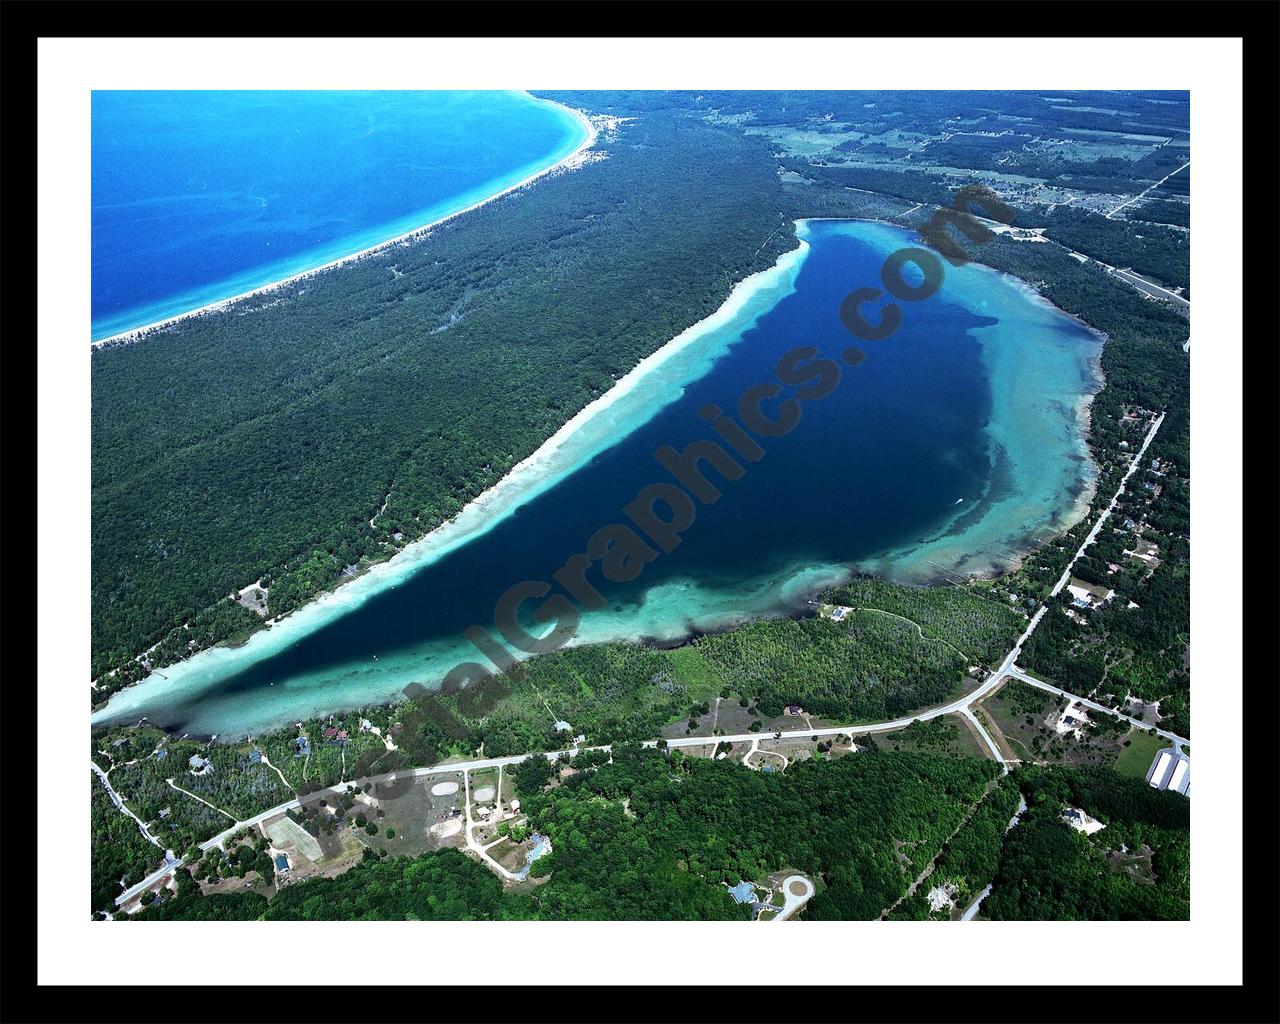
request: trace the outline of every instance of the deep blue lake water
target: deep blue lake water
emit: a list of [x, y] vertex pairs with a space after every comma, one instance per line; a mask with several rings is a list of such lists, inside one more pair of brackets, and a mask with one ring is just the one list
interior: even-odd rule
[[582, 124], [561, 107], [515, 92], [370, 92], [96, 91], [92, 101], [92, 337], [99, 340], [255, 288], [374, 245], [497, 193], [573, 151], [587, 136]]
[[[1001, 564], [1061, 522], [1090, 478], [1076, 414], [1077, 401], [1095, 388], [1090, 368], [1099, 346], [1093, 334], [1012, 280], [972, 264], [949, 273], [941, 293], [905, 309], [904, 323], [890, 340], [860, 343], [868, 354], [826, 399], [806, 402], [801, 423], [787, 437], [759, 439], [768, 454], [732, 483], [715, 478], [724, 497], [699, 509], [680, 546], [647, 565], [638, 580], [621, 586], [591, 575], [610, 605], [583, 618], [579, 639], [672, 638], [755, 615], [799, 608], [819, 581], [830, 581], [858, 564], [895, 578], [916, 578], [936, 560], [965, 569]], [[697, 411], [709, 402], [731, 411], [747, 387], [773, 378], [777, 358], [797, 344], [813, 345], [833, 359], [853, 340], [839, 320], [840, 299], [855, 285], [877, 282], [886, 253], [913, 240], [909, 233], [877, 224], [817, 221], [800, 227], [809, 247], [788, 289], [747, 328], [726, 328], [708, 373], [673, 382], [672, 400], [624, 424], [586, 464], [452, 552], [341, 610], [301, 636], [287, 621], [239, 650], [209, 652], [117, 696], [100, 718], [146, 715], [159, 724], [197, 732], [245, 732], [310, 714], [388, 699], [412, 681], [434, 686], [458, 660], [481, 660], [461, 632], [472, 624], [492, 625], [494, 602], [507, 587], [521, 580], [546, 580], [604, 524], [626, 521], [621, 510], [645, 484], [672, 479], [652, 453], [713, 436]]]

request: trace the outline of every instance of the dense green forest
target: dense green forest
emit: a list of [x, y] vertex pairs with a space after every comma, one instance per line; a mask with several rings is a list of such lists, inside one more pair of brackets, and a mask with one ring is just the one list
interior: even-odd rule
[[963, 658], [947, 646], [922, 639], [913, 625], [884, 616], [856, 615], [838, 623], [824, 618], [755, 621], [728, 633], [699, 638], [695, 643], [709, 663], [716, 667], [732, 690], [754, 696], [761, 712], [777, 716], [789, 703], [798, 703], [814, 715], [858, 721], [889, 720], [911, 710], [939, 703], [958, 692], [967, 666]]
[[937, 919], [941, 913], [931, 913], [927, 898], [927, 890], [934, 886], [951, 885], [954, 889], [955, 906], [966, 908], [995, 877], [1006, 832], [1019, 804], [1020, 793], [1015, 777], [1006, 776], [945, 846], [928, 881], [889, 915], [890, 920], [918, 920]]
[[[155, 668], [219, 640], [240, 640], [263, 620], [226, 596], [259, 578], [268, 587], [268, 613], [284, 615], [350, 571], [387, 556], [452, 515], [645, 354], [720, 303], [733, 281], [767, 265], [790, 244], [785, 217], [848, 212], [849, 187], [930, 204], [947, 203], [954, 184], [933, 163], [976, 169], [1029, 135], [1103, 137], [1124, 118], [1174, 136], [1187, 125], [1186, 103], [1171, 94], [1039, 97], [1016, 93], [622, 93], [548, 94], [589, 109], [636, 116], [600, 145], [609, 157], [475, 211], [421, 239], [220, 314], [187, 321], [144, 343], [95, 352], [93, 363], [93, 669], [96, 703]], [[1058, 207], [1048, 218], [1068, 243], [1174, 281], [1185, 259], [1185, 238], [1154, 226], [1139, 240], [1125, 223]], [[893, 144], [888, 163], [851, 166], [770, 154], [781, 137], [760, 131], [791, 128], [858, 136], [856, 149]], [[1186, 149], [1137, 154], [1152, 144], [1136, 136], [1115, 145], [1135, 149], [1126, 181], [1147, 181]], [[1058, 301], [1112, 282], [1060, 259], [1052, 270]], [[904, 174], [902, 159], [923, 141], [947, 147]], [[795, 189], [779, 181], [778, 170], [791, 170], [824, 187]], [[1005, 269], [1034, 275], [1005, 242]], [[1096, 313], [1114, 297], [1085, 294], [1080, 303]], [[154, 644], [144, 663], [132, 659]]]
[[1190, 283], [1190, 245], [1187, 235], [1154, 224], [1137, 225], [1070, 208], [1058, 207], [1042, 217], [1046, 236], [1068, 247], [1120, 268], [1129, 268], [1152, 277], [1170, 286], [1188, 287]]
[[[795, 763], [784, 774], [757, 772], [738, 764], [623, 744], [609, 754], [584, 752], [570, 762], [531, 758], [512, 771], [531, 827], [550, 838], [553, 851], [536, 862], [529, 881], [506, 893], [498, 877], [455, 849], [413, 857], [379, 857], [368, 850], [363, 862], [339, 876], [284, 885], [268, 902], [264, 894], [200, 895], [194, 884], [205, 864], [178, 871], [177, 894], [164, 894], [136, 919], [419, 920], [567, 919], [676, 920], [746, 919], [750, 910], [730, 900], [723, 887], [785, 870], [806, 873], [819, 889], [803, 913], [808, 919], [875, 919], [894, 906], [894, 919], [928, 919], [924, 887], [951, 883], [960, 907], [993, 885], [981, 912], [994, 919], [1186, 919], [1189, 899], [1188, 800], [1108, 770], [1023, 766], [1002, 780], [993, 762], [924, 752], [890, 752], [869, 743], [864, 753]], [[1076, 833], [1062, 817], [1067, 807], [1080, 808], [1107, 826], [1091, 837]], [[254, 869], [255, 847], [240, 846], [224, 871], [237, 876]], [[910, 883], [933, 864], [932, 873], [913, 897], [899, 904]], [[1029, 806], [1017, 824], [1008, 828], [1021, 796]]]
[[[836, 593], [859, 602], [862, 610], [839, 623], [822, 617], [762, 620], [672, 649], [655, 649], [635, 642], [572, 647], [530, 659], [518, 678], [499, 678], [452, 693], [426, 690], [400, 703], [311, 719], [235, 743], [170, 738], [153, 726], [112, 726], [93, 735], [90, 753], [131, 807], [168, 846], [180, 852], [219, 833], [232, 823], [306, 793], [357, 778], [440, 762], [451, 755], [495, 757], [563, 748], [577, 734], [589, 745], [653, 739], [684, 718], [710, 732], [710, 703], [718, 697], [748, 709], [751, 715], [777, 716], [785, 705], [798, 701], [811, 713], [843, 721], [884, 720], [948, 698], [958, 693], [970, 661], [956, 650], [959, 643], [997, 661], [1020, 628], [1021, 616], [960, 590], [912, 589], [872, 580], [856, 580]], [[105, 821], [95, 828], [94, 857], [103, 877], [115, 877], [117, 858], [127, 857], [131, 883], [156, 866], [161, 855], [153, 844], [109, 850]], [[364, 720], [395, 742], [391, 751], [379, 735], [359, 727]], [[329, 727], [349, 733], [340, 745], [324, 735]], [[189, 765], [193, 755], [209, 763], [199, 773]], [[559, 719], [572, 723], [572, 735], [555, 729]], [[307, 754], [299, 756], [298, 737], [307, 737]], [[134, 822], [117, 814], [134, 834]], [[113, 898], [121, 888], [103, 885]]]
[[[1104, 770], [1077, 771], [1063, 768], [1043, 769], [1028, 765], [1017, 773], [1029, 806], [1023, 821], [1006, 836], [991, 893], [981, 907], [984, 916], [997, 920], [1189, 920], [1189, 801], [1177, 793], [1150, 789], [1142, 779], [1125, 778]], [[1106, 823], [1106, 829], [1087, 837], [1062, 822], [1063, 807], [1074, 806]]]
[[1190, 227], [1190, 207], [1188, 203], [1165, 199], [1152, 199], [1134, 207], [1129, 220], [1141, 221], [1185, 227]]
[[192, 887], [143, 912], [137, 919], [155, 920], [476, 920], [519, 919], [533, 916], [533, 908], [527, 896], [503, 896], [501, 881], [484, 867], [455, 850], [446, 849], [417, 858], [368, 858], [356, 867], [334, 878], [319, 878], [283, 888], [269, 901], [255, 892], [201, 897]]
[[186, 655], [192, 646], [241, 635], [260, 621], [227, 595], [265, 576], [270, 614], [286, 613], [335, 580], [344, 567], [383, 557], [452, 516], [648, 353], [720, 305], [734, 282], [769, 265], [795, 241], [783, 226], [777, 176], [762, 141], [695, 120], [656, 113], [620, 127], [617, 139], [602, 144], [609, 157], [494, 202], [406, 244], [213, 315], [188, 320], [140, 343], [96, 350], [92, 362], [93, 536], [93, 676], [100, 679], [97, 702], [146, 671], [130, 659], [159, 642], [149, 661], [155, 667]]
[[[686, 879], [733, 884], [785, 868], [799, 870], [822, 882], [805, 913], [809, 918], [872, 919], [895, 900], [934, 853], [996, 773], [995, 765], [973, 759], [957, 760], [922, 754], [885, 753], [795, 764], [785, 775], [756, 772], [738, 765], [648, 751], [615, 751], [613, 763], [575, 776], [557, 788], [529, 797], [531, 822], [552, 837], [553, 853], [538, 862], [551, 879], [538, 897], [547, 916], [638, 919], [701, 916], [700, 900], [684, 905], [681, 891], [700, 896]], [[721, 916], [732, 916], [734, 905], [713, 887], [711, 908], [725, 908]], [[623, 798], [635, 819], [623, 813]]]
[[[539, 758], [537, 772], [517, 774], [533, 827], [551, 838], [554, 852], [538, 861], [530, 883], [504, 895], [500, 879], [456, 850], [442, 850], [413, 859], [367, 855], [362, 864], [335, 878], [310, 880], [283, 887], [268, 903], [262, 895], [198, 896], [189, 875], [180, 875], [178, 892], [138, 915], [144, 919], [262, 918], [275, 920], [744, 919], [749, 910], [730, 901], [723, 887], [786, 869], [814, 878], [819, 890], [804, 912], [808, 919], [873, 919], [893, 904], [937, 857], [927, 885], [953, 883], [962, 907], [991, 883], [982, 913], [994, 919], [1187, 919], [1189, 894], [1188, 801], [1104, 770], [1024, 767], [1001, 781], [990, 762], [881, 751], [795, 765], [784, 775], [755, 772], [740, 765], [624, 746], [608, 761], [580, 754], [575, 774], [545, 788], [559, 767]], [[1091, 837], [1075, 832], [1062, 818], [1066, 807], [1078, 807], [1107, 825]], [[919, 890], [891, 916], [920, 919], [929, 916]], [[1008, 827], [1022, 795], [1029, 806], [1013, 829]]]
[[895, 901], [983, 793], [998, 771], [992, 763], [924, 754], [879, 753], [797, 765], [785, 775], [756, 772], [741, 765], [634, 747], [619, 747], [610, 762], [591, 767], [584, 757], [577, 773], [545, 791], [536, 776], [533, 790], [521, 788], [532, 826], [551, 838], [554, 852], [538, 861], [528, 890], [505, 894], [496, 876], [455, 850], [440, 851], [417, 858], [371, 858], [337, 878], [305, 881], [282, 888], [268, 904], [262, 896], [198, 896], [189, 889], [139, 913], [139, 919], [197, 919], [259, 917], [267, 919], [568, 919], [677, 920], [746, 919], [750, 909], [732, 902], [723, 886], [784, 869], [803, 871], [819, 882], [819, 890], [804, 912], [815, 919], [871, 919]]
[[[276, 616], [449, 518], [644, 355], [719, 305], [732, 284], [794, 245], [788, 220], [803, 216], [876, 216], [919, 228], [960, 179], [929, 164], [981, 170], [1004, 152], [985, 136], [959, 133], [943, 148], [922, 138], [939, 129], [1002, 133], [1006, 147], [1040, 130], [1103, 133], [1121, 115], [1176, 132], [1186, 111], [1131, 95], [1068, 94], [1104, 114], [1023, 95], [609, 93], [560, 97], [593, 110], [641, 116], [601, 143], [608, 157], [491, 204], [414, 242], [134, 345], [96, 351], [93, 360], [93, 596], [95, 701], [193, 649], [244, 637], [264, 620], [226, 595], [260, 578]], [[1189, 379], [1186, 319], [1066, 252], [1058, 243], [1173, 284], [1185, 283], [1188, 236], [1174, 230], [1189, 207], [1154, 196], [1116, 220], [1062, 206], [1019, 205], [1018, 223], [1045, 227], [1050, 245], [999, 237], [981, 248], [981, 261], [1030, 282], [1050, 301], [1107, 335], [1088, 437], [1102, 499], [1074, 529], [1036, 549], [1009, 577], [970, 588], [909, 589], [857, 578], [824, 598], [858, 610], [839, 623], [823, 617], [762, 620], [667, 651], [626, 643], [571, 648], [528, 661], [524, 677], [336, 716], [350, 742], [326, 743], [320, 718], [236, 745], [172, 739], [153, 729], [113, 729], [94, 737], [94, 757], [132, 808], [178, 853], [296, 792], [478, 750], [491, 757], [566, 746], [548, 708], [595, 744], [652, 738], [720, 696], [769, 717], [794, 701], [813, 714], [845, 721], [887, 720], [954, 696], [970, 663], [996, 664], [1025, 625], [1018, 599], [1042, 600], [1111, 495], [1156, 411], [1167, 419], [1130, 487], [1076, 574], [1124, 595], [1080, 622], [1057, 600], [1022, 654], [1028, 671], [1098, 699], [1159, 701], [1164, 726], [1189, 736]], [[892, 860], [924, 866], [989, 779], [931, 753], [885, 751], [763, 774], [720, 763], [628, 751], [528, 801], [556, 846], [533, 893], [503, 896], [485, 869], [453, 853], [366, 863], [337, 879], [288, 886], [268, 904], [256, 893], [200, 898], [186, 881], [144, 917], [591, 917], [612, 899], [620, 916], [742, 917], [717, 882], [791, 866], [823, 879], [806, 917], [875, 916], [905, 889]], [[1016, 774], [1033, 812], [1005, 838], [997, 869], [991, 844], [1012, 790], [994, 788], [944, 850], [936, 869], [968, 895], [994, 879], [990, 916], [1178, 916], [1185, 911], [1186, 799], [1114, 783], [1112, 774], [1022, 769]], [[155, 866], [160, 856], [93, 781], [94, 909]], [[1175, 167], [1188, 150], [1171, 147], [1118, 163], [1029, 155], [1017, 173], [1133, 195]], [[1086, 839], [1060, 822], [1064, 800], [1108, 821], [1105, 831]], [[833, 134], [830, 148], [812, 159], [787, 148], [787, 130]], [[876, 821], [921, 838], [889, 854], [868, 835]], [[865, 862], [842, 862], [817, 834], [829, 819]], [[1160, 546], [1155, 570], [1125, 554], [1141, 538]], [[936, 832], [916, 812], [925, 806], [951, 824]], [[381, 728], [398, 749], [357, 728], [362, 717]], [[924, 799], [930, 785], [949, 797], [944, 813]], [[919, 893], [893, 916], [921, 917]], [[1186, 191], [1186, 171], [1165, 184], [1164, 195]], [[190, 770], [191, 755], [209, 759], [212, 771]], [[297, 756], [298, 731], [310, 737], [310, 753]], [[287, 781], [253, 757], [263, 750]], [[460, 894], [442, 910], [440, 887]], [[156, 642], [145, 666], [132, 659]]]
[[91, 901], [94, 909], [108, 907], [124, 888], [141, 881], [163, 855], [159, 849], [143, 837], [134, 821], [116, 808], [96, 775], [91, 775], [90, 827], [91, 831]]
[[[930, 885], [954, 885], [957, 909], [967, 907], [989, 883], [993, 888], [980, 907], [982, 916], [996, 920], [1186, 920], [1189, 916], [1189, 802], [1178, 794], [1153, 790], [1141, 779], [1126, 778], [1106, 769], [1020, 767], [993, 792], [945, 848], [930, 879]], [[892, 919], [947, 919], [950, 913], [931, 913], [923, 892], [919, 891], [891, 914]], [[1062, 815], [1068, 807], [1081, 809], [1106, 825], [1090, 836], [1072, 829]], [[1013, 827], [1008, 827], [1021, 795], [1028, 807]]]
[[1011, 609], [985, 599], [972, 591], [954, 587], [915, 588], [902, 586], [863, 576], [829, 591], [825, 597], [828, 602], [861, 610], [874, 609], [905, 618], [917, 624], [925, 637], [937, 638], [956, 647], [975, 664], [998, 665], [1013, 646], [1026, 624], [1026, 617]]

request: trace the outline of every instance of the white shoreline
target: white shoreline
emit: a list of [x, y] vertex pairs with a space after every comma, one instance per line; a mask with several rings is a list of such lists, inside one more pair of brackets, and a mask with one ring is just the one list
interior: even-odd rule
[[[797, 247], [780, 255], [774, 265], [738, 281], [718, 308], [643, 358], [606, 391], [587, 404], [535, 450], [451, 518], [381, 562], [375, 564], [252, 635], [246, 643], [235, 647], [216, 645], [162, 668], [164, 675], [153, 674], [121, 690], [91, 716], [91, 723], [126, 720], [130, 713], [142, 713], [167, 691], [182, 688], [208, 671], [221, 674], [247, 654], [246, 667], [271, 656], [381, 594], [497, 525], [522, 505], [555, 485], [614, 442], [587, 436], [586, 443], [567, 448], [570, 441], [583, 440], [578, 433], [630, 395], [664, 365], [713, 332], [734, 322], [757, 294], [778, 283], [788, 272], [802, 264], [810, 247], [803, 230], [811, 221], [866, 222], [867, 218], [795, 218]], [[1107, 336], [1060, 309], [1025, 281], [995, 268], [981, 266], [1059, 315], [1075, 320], [1104, 342]], [[811, 587], [794, 585], [808, 574], [846, 576], [851, 566], [824, 564], [791, 567], [782, 574], [797, 596], [811, 591]], [[1067, 522], [1050, 527], [1054, 535], [1066, 531], [1084, 515], [1097, 482], [1097, 468], [1064, 516]], [[761, 616], [759, 610], [722, 615], [723, 624], [705, 622], [667, 636], [655, 634], [645, 639], [666, 640], [709, 631]], [[978, 571], [961, 562], [953, 568], [978, 579], [1001, 575], [1016, 568], [1035, 546]], [[575, 637], [568, 646], [600, 643], [622, 638], [607, 631], [599, 635]], [[1096, 392], [1080, 396], [1075, 409], [1078, 428], [1082, 412], [1086, 419]], [[1103, 380], [1096, 359], [1089, 360], [1100, 387]], [[851, 568], [883, 575], [867, 562]], [[1087, 461], [1093, 465], [1084, 434], [1079, 439]], [[897, 230], [913, 230], [891, 222], [871, 220]], [[382, 699], [368, 698], [363, 704], [382, 703]]]
[[363, 249], [289, 276], [160, 320], [91, 342], [91, 349], [111, 345], [135, 343], [152, 333], [187, 319], [223, 310], [240, 301], [271, 292], [325, 271], [345, 265], [422, 235], [444, 223], [530, 185], [539, 178], [572, 164], [597, 141], [598, 131], [587, 115], [581, 110], [542, 97], [533, 97], [539, 101], [559, 107], [572, 115], [587, 130], [587, 137], [577, 148], [554, 163], [495, 193], [468, 206]]
[[322, 626], [434, 562], [494, 526], [521, 505], [554, 486], [602, 449], [592, 445], [583, 452], [564, 451], [566, 445], [579, 431], [618, 404], [662, 366], [708, 334], [732, 322], [758, 291], [802, 263], [810, 245], [797, 236], [797, 246], [780, 255], [774, 264], [737, 282], [720, 306], [639, 361], [608, 390], [588, 403], [531, 453], [485, 491], [473, 498], [454, 516], [383, 561], [378, 562], [253, 633], [245, 643], [236, 646], [214, 645], [162, 667], [163, 676], [155, 672], [113, 694], [107, 704], [93, 712], [91, 721], [118, 717], [111, 704], [126, 703], [145, 686], [157, 694], [179, 682], [177, 675], [253, 651], [253, 660], [270, 656], [297, 637]]

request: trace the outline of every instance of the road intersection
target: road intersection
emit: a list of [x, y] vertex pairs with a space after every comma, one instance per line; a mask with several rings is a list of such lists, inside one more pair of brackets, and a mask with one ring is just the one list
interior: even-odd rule
[[[689, 736], [643, 741], [642, 746], [650, 748], [663, 744], [668, 748], [698, 747], [721, 743], [747, 743], [757, 745], [761, 739], [801, 739], [839, 735], [860, 736], [901, 730], [918, 721], [927, 721], [950, 714], [962, 714], [975, 729], [1004, 771], [1009, 769], [997, 745], [971, 708], [1010, 679], [1058, 694], [1096, 710], [1119, 717], [1145, 730], [1153, 727], [1113, 709], [1030, 676], [1015, 664], [1024, 646], [1050, 608], [1042, 603], [998, 669], [971, 692], [947, 703], [889, 721], [820, 727], [783, 731], [765, 737], [758, 732], [713, 736]], [[524, 754], [460, 761], [397, 771], [360, 779], [360, 784], [376, 784], [462, 772], [465, 779], [471, 770], [515, 765], [533, 754]], [[1052, 589], [1050, 596], [1056, 596], [1070, 578], [1074, 565], [1095, 540], [1163, 422], [1163, 412], [1155, 420], [1111, 500], [1098, 519]], [[235, 834], [288, 811], [344, 791], [355, 780], [342, 782], [278, 805], [242, 821], [237, 822], [198, 846], [202, 853], [222, 844]], [[172, 874], [185, 861], [166, 856], [167, 863], [115, 899], [119, 908]], [[539, 752], [551, 761], [566, 755], [573, 757], [584, 751], [612, 751], [612, 744]], [[1189, 739], [1157, 728], [1155, 732], [1181, 749]], [[151, 842], [156, 842], [139, 820], [139, 827]], [[120, 800], [117, 806], [138, 820]], [[468, 849], [476, 847], [468, 828]], [[105, 774], [91, 762], [94, 771], [105, 781]], [[492, 861], [481, 849], [480, 854], [485, 861]], [[501, 874], [511, 877], [503, 868]]]

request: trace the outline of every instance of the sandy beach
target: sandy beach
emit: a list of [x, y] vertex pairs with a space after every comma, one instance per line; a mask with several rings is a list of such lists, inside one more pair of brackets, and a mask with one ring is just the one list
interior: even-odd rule
[[134, 343], [153, 333], [187, 319], [221, 311], [243, 300], [266, 294], [332, 269], [348, 264], [425, 234], [438, 226], [530, 185], [541, 177], [562, 169], [571, 169], [580, 164], [582, 155], [595, 145], [598, 135], [597, 128], [583, 111], [548, 100], [538, 100], [559, 107], [573, 116], [583, 127], [588, 135], [579, 146], [560, 160], [489, 196], [463, 208], [373, 245], [309, 269], [173, 316], [92, 342], [92, 348]]
[[[555, 486], [674, 401], [722, 357], [728, 336], [737, 336], [793, 289], [812, 247], [801, 220], [794, 248], [782, 254], [772, 266], [737, 283], [720, 307], [646, 356], [452, 519], [250, 637], [241, 647], [211, 646], [118, 693], [92, 717], [97, 722], [155, 713], [165, 705], [198, 707], [200, 716], [182, 720], [185, 730], [226, 731], [227, 715], [216, 693], [219, 682], [282, 653], [397, 587], [510, 518], [519, 508]], [[806, 560], [722, 593], [689, 578], [673, 578], [645, 591], [642, 609], [628, 605], [593, 617], [570, 642], [571, 646], [637, 637], [661, 643], [802, 607], [807, 596], [848, 576], [849, 564], [813, 564]], [[459, 642], [451, 636], [406, 648], [392, 656], [352, 663], [341, 670], [341, 683], [305, 671], [292, 680], [303, 692], [293, 696], [277, 689], [249, 710], [236, 708], [236, 728], [266, 728], [277, 719], [304, 717], [342, 704], [354, 707], [394, 700], [408, 680], [438, 679], [459, 662]], [[1045, 536], [1042, 527], [1013, 539], [990, 531], [1025, 513], [1015, 504], [980, 535], [951, 538], [941, 526], [939, 534], [877, 557], [867, 570], [894, 578], [891, 562], [911, 556], [915, 571], [988, 575], [1004, 571]], [[1075, 483], [1069, 495], [1059, 491], [1068, 525], [1082, 514], [1090, 492]], [[1084, 393], [1060, 410], [1078, 431], [1093, 395]], [[979, 265], [966, 271], [992, 281], [997, 272]], [[998, 275], [999, 289], [1008, 297], [1016, 282]], [[1006, 376], [1020, 365], [998, 360], [987, 372], [1003, 368]], [[1097, 387], [1097, 360], [1090, 358], [1087, 369]], [[992, 352], [1016, 352], [1005, 338]], [[1013, 455], [1025, 454], [1026, 444], [1013, 445]], [[1036, 309], [1049, 306], [1037, 295]], [[930, 558], [949, 567], [930, 566]]]
[[[752, 298], [764, 289], [789, 280], [803, 262], [809, 243], [797, 238], [797, 246], [780, 256], [773, 266], [739, 280], [723, 303], [710, 315], [690, 326], [639, 362], [607, 391], [582, 408], [532, 453], [450, 519], [388, 558], [349, 578], [285, 616], [268, 621], [269, 628], [255, 632], [239, 647], [215, 645], [165, 667], [163, 677], [155, 674], [119, 692], [94, 718], [100, 718], [116, 704], [142, 687], [172, 688], [184, 671], [196, 671], [230, 657], [265, 657], [288, 646], [294, 639], [328, 623], [487, 531], [525, 502], [555, 485], [617, 438], [610, 414], [661, 368], [703, 338], [743, 314]], [[585, 429], [593, 423], [603, 424], [598, 432]]]

